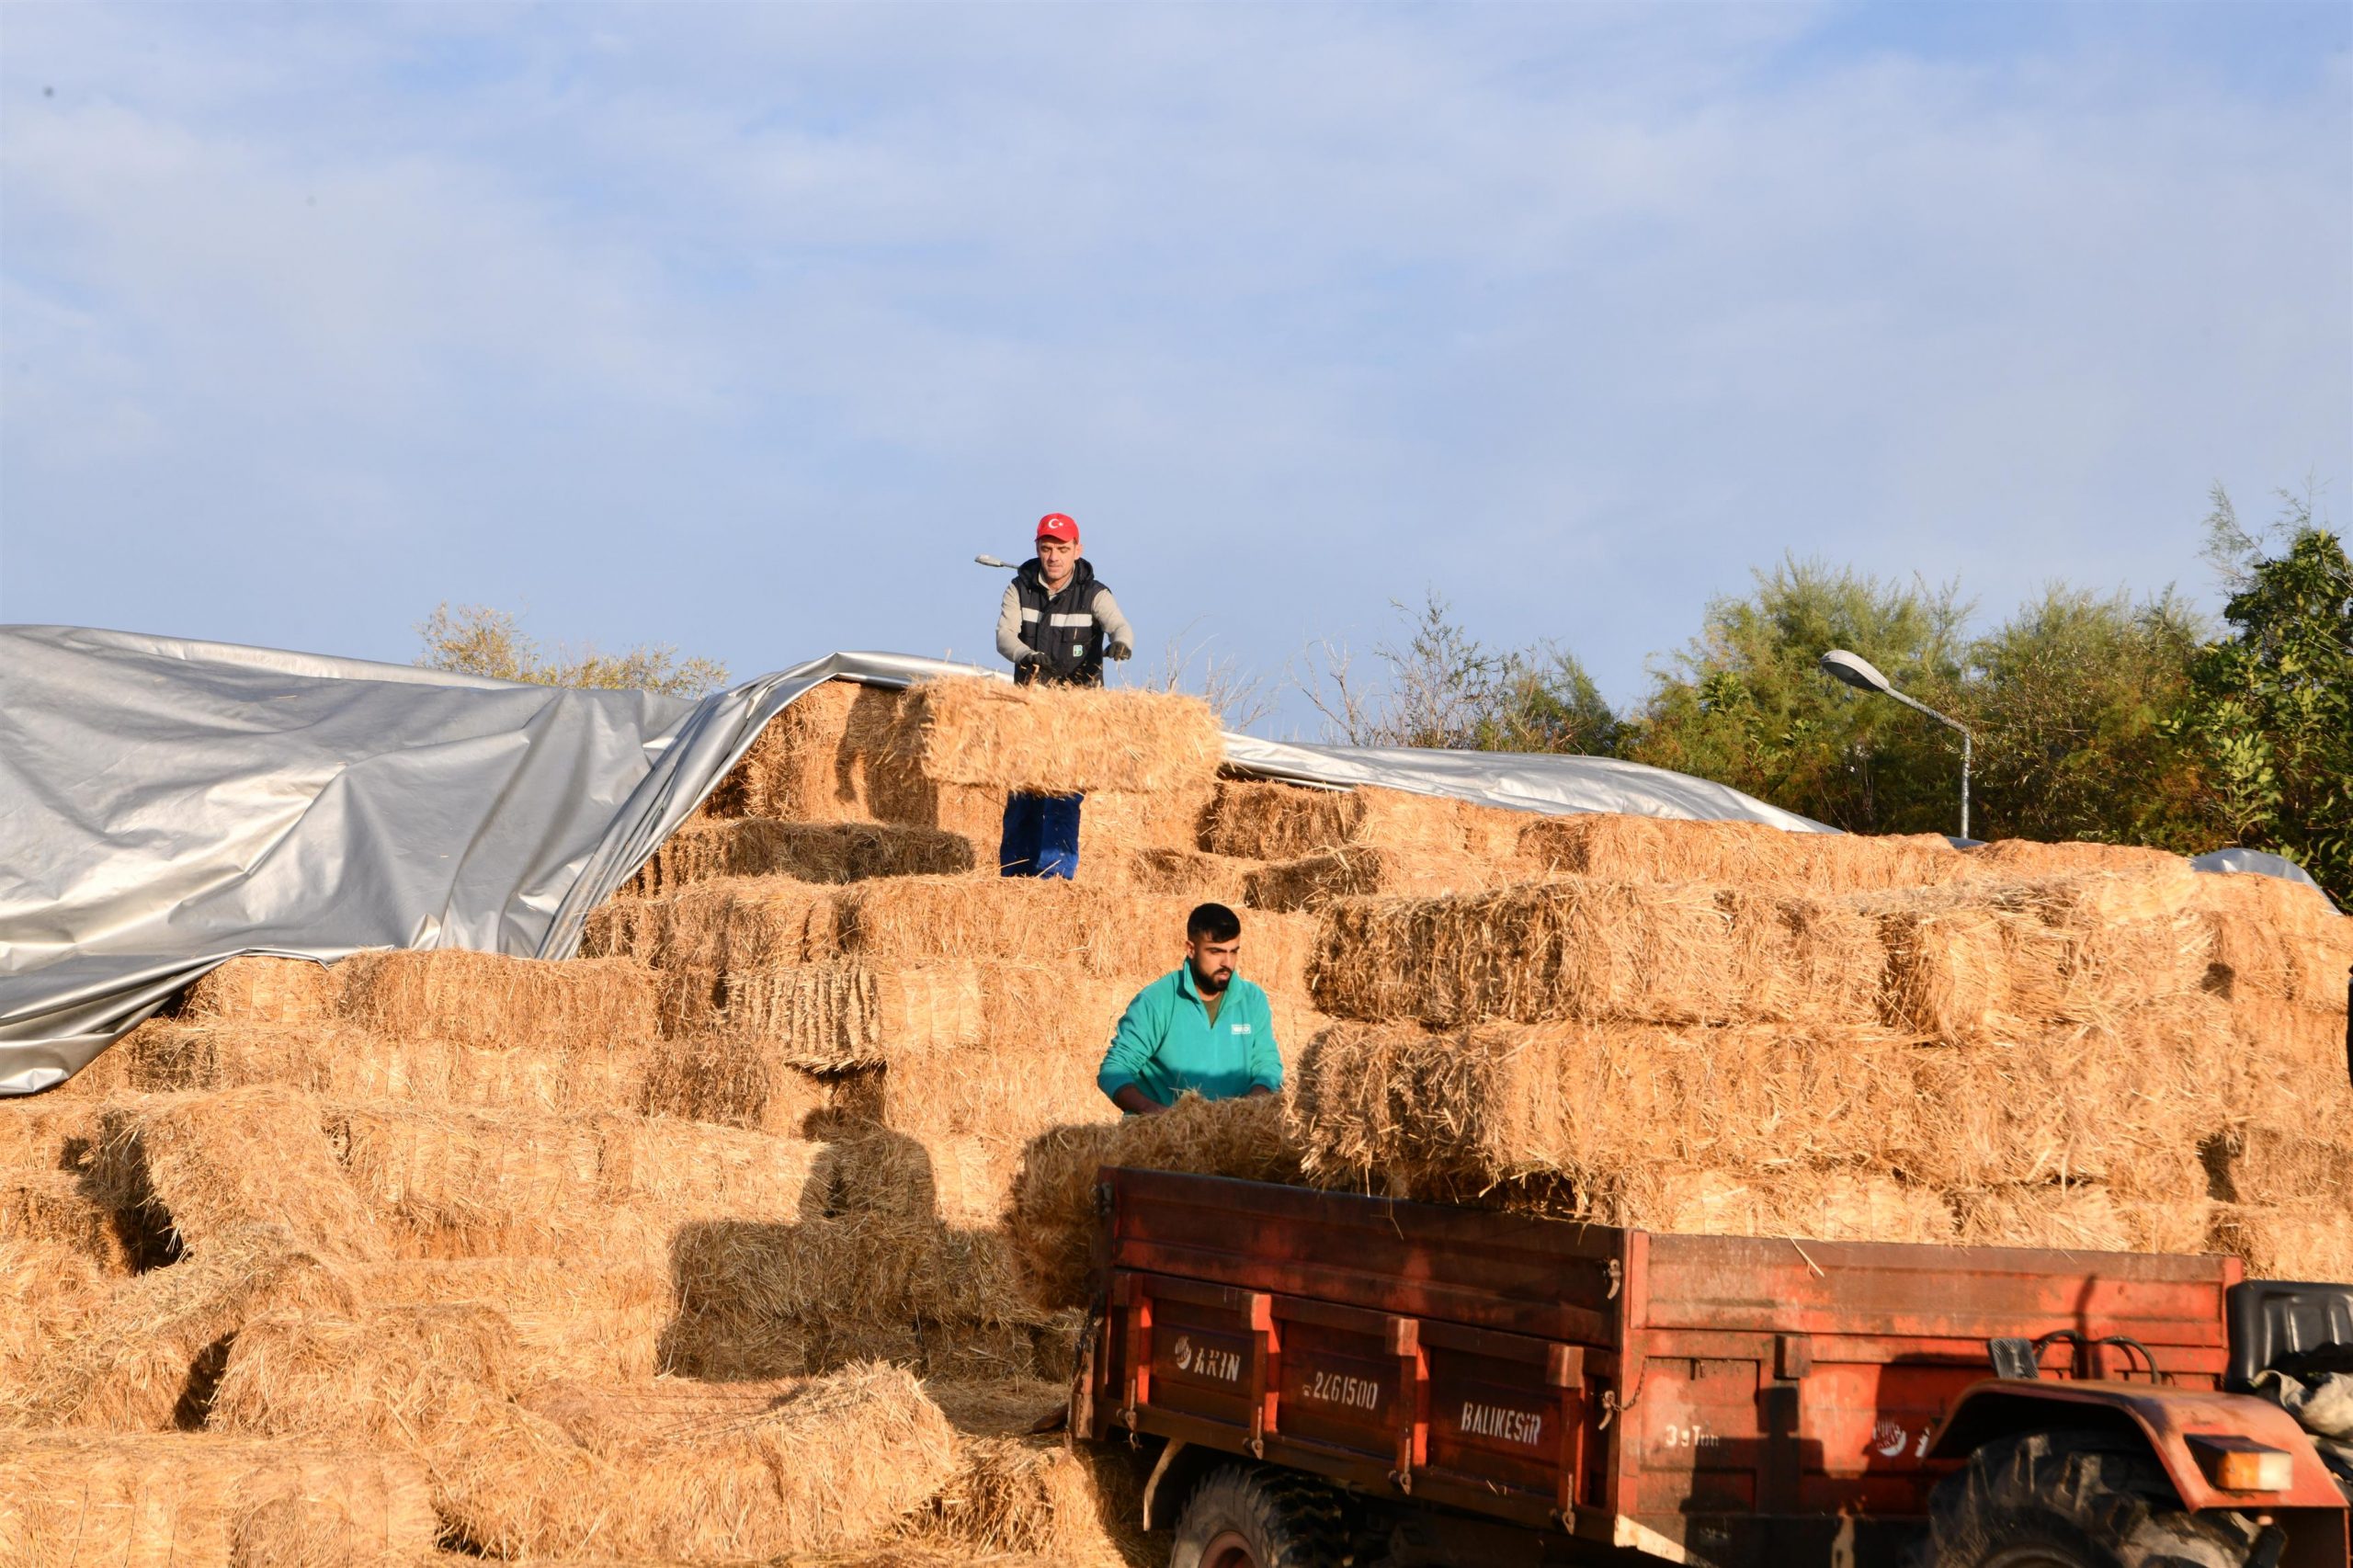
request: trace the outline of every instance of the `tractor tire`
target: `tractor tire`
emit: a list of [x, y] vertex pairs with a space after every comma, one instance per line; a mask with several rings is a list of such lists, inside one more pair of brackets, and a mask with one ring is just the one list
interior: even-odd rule
[[2243, 1568], [2257, 1545], [2257, 1528], [2240, 1514], [2183, 1512], [2170, 1482], [2152, 1456], [2110, 1434], [2063, 1430], [1989, 1442], [1972, 1454], [1965, 1467], [1939, 1483], [1931, 1498], [1929, 1539], [1919, 1561], [1923, 1568]]
[[1205, 1475], [1188, 1498], [1176, 1527], [1169, 1568], [1346, 1568], [1351, 1560], [1348, 1528], [1338, 1496], [1328, 1488], [1284, 1471], [1237, 1465], [1225, 1465]]

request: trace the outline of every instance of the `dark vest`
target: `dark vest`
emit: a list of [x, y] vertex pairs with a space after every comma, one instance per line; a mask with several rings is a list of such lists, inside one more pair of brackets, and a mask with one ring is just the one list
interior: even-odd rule
[[1034, 557], [1020, 567], [1014, 581], [1021, 610], [1020, 642], [1042, 656], [1043, 667], [1025, 665], [1017, 671], [1017, 679], [1025, 684], [1039, 678], [1051, 684], [1101, 685], [1105, 643], [1103, 629], [1094, 614], [1095, 598], [1108, 588], [1097, 579], [1090, 563], [1082, 557], [1060, 594], [1048, 595], [1038, 561]]

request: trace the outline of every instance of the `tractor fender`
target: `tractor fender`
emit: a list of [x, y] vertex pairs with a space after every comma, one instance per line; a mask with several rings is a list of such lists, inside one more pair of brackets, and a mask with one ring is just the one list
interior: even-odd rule
[[[2163, 1469], [2186, 1509], [2325, 1509], [2343, 1515], [2348, 1506], [2308, 1436], [2290, 1415], [2269, 1402], [2252, 1396], [2128, 1382], [1993, 1379], [1964, 1390], [1926, 1450], [1928, 1457], [1961, 1460], [1989, 1441], [2042, 1430], [2094, 1430], [2138, 1437]], [[2291, 1485], [2276, 1492], [2225, 1491], [2216, 1485], [2207, 1468], [2213, 1449], [2200, 1438], [2244, 1439], [2292, 1456]]]

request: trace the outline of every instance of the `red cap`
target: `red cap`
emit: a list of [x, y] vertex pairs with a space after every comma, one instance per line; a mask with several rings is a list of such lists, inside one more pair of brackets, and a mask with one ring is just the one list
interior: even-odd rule
[[1071, 517], [1059, 513], [1051, 513], [1040, 519], [1035, 538], [1041, 540], [1051, 538], [1066, 542], [1076, 548], [1079, 543], [1078, 526]]

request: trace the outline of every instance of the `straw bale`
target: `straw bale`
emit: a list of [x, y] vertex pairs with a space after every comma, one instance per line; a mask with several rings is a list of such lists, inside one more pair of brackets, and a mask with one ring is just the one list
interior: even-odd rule
[[953, 1478], [905, 1528], [912, 1539], [954, 1544], [977, 1551], [1030, 1553], [1057, 1563], [1105, 1568], [1148, 1561], [1152, 1543], [1132, 1522], [1140, 1517], [1142, 1498], [1136, 1466], [1114, 1448], [1073, 1445], [1061, 1436], [1032, 1436], [1030, 1426], [1066, 1403], [1067, 1389], [1056, 1382], [1017, 1378], [981, 1382], [928, 1381], [925, 1387], [958, 1433], [958, 1462]]
[[2344, 1210], [2282, 1209], [2216, 1204], [2209, 1248], [2244, 1259], [2249, 1277], [2283, 1280], [2353, 1284], [2353, 1214]]
[[691, 882], [726, 876], [782, 875], [806, 883], [845, 883], [869, 878], [915, 874], [954, 874], [976, 869], [975, 847], [971, 838], [933, 828], [902, 824], [812, 823], [750, 817], [689, 823], [666, 840], [623, 891], [636, 896], [659, 896]]
[[360, 1260], [388, 1256], [387, 1239], [375, 1216], [351, 1187], [321, 1130], [320, 1104], [302, 1090], [266, 1083], [215, 1093], [158, 1094], [108, 1111], [102, 1120], [105, 1135], [90, 1174], [93, 1189], [113, 1207], [141, 1210], [180, 1248], [200, 1247], [213, 1238], [259, 1224], [283, 1225], [305, 1246], [332, 1256]]
[[307, 1444], [204, 1434], [134, 1437], [20, 1432], [0, 1437], [0, 1538], [10, 1542], [8, 1560], [26, 1568], [61, 1568], [100, 1563], [142, 1568], [221, 1564], [225, 1568], [407, 1567], [427, 1558], [438, 1531], [422, 1471], [412, 1459], [358, 1450], [343, 1443]]
[[1517, 846], [1527, 876], [1577, 875], [1621, 881], [1711, 881], [1742, 886], [1800, 889], [1824, 894], [1940, 884], [1966, 876], [1967, 864], [1946, 838], [1938, 835], [1881, 836], [1788, 832], [1758, 823], [1688, 821], [1637, 815], [1595, 812], [1539, 818], [1524, 826]]
[[119, 1277], [132, 1272], [133, 1259], [126, 1240], [126, 1229], [113, 1210], [93, 1199], [82, 1176], [63, 1170], [0, 1173], [0, 1242], [22, 1242], [76, 1254], [108, 1275]]
[[1519, 834], [1529, 824], [1529, 812], [1372, 787], [1344, 790], [1256, 781], [1221, 782], [1203, 822], [1199, 846], [1212, 852], [1269, 861], [1291, 860], [1316, 852], [1350, 846], [1418, 852], [1425, 858], [1466, 857], [1476, 863], [1499, 864], [1516, 857]]
[[[0, 1097], [0, 1170], [79, 1170], [86, 1165], [99, 1139], [102, 1099], [70, 1096], [52, 1090], [38, 1096]], [[120, 1049], [119, 1044], [78, 1076], [90, 1076]], [[159, 1027], [151, 1023], [141, 1026], [141, 1031]]]
[[389, 1306], [355, 1301], [340, 1305], [315, 1301], [256, 1312], [241, 1326], [229, 1348], [209, 1413], [212, 1429], [249, 1434], [357, 1439], [377, 1447], [425, 1453], [451, 1441], [454, 1430], [480, 1414], [480, 1400], [506, 1400], [529, 1382], [510, 1321], [495, 1309], [474, 1300]]
[[80, 1319], [105, 1299], [113, 1283], [86, 1255], [49, 1241], [0, 1237], [0, 1428], [28, 1424], [35, 1415], [30, 1397], [32, 1369], [61, 1343], [74, 1338]]
[[830, 1082], [781, 1061], [756, 1043], [714, 1033], [659, 1041], [652, 1051], [640, 1108], [648, 1115], [737, 1127], [788, 1138], [812, 1137], [813, 1123], [825, 1117], [835, 1098]]
[[182, 994], [174, 1011], [185, 1022], [293, 1024], [324, 1022], [333, 1015], [340, 977], [324, 964], [306, 959], [248, 956], [230, 959], [199, 977]]
[[870, 1365], [816, 1379], [717, 1386], [668, 1379], [611, 1386], [570, 1383], [536, 1392], [520, 1407], [529, 1428], [472, 1442], [454, 1461], [449, 1513], [462, 1536], [485, 1551], [510, 1555], [584, 1551], [658, 1555], [694, 1561], [736, 1560], [853, 1546], [875, 1540], [924, 1504], [954, 1472], [954, 1436], [945, 1418], [904, 1370]]
[[678, 1227], [711, 1218], [791, 1219], [801, 1213], [817, 1160], [816, 1145], [730, 1127], [611, 1114], [561, 1118], [372, 1104], [333, 1108], [327, 1122], [353, 1186], [391, 1232], [395, 1251], [412, 1256], [581, 1256], [621, 1261], [660, 1253]]
[[278, 1083], [335, 1098], [412, 1100], [430, 1104], [513, 1108], [557, 1112], [632, 1108], [638, 1101], [652, 1049], [649, 1045], [608, 1046], [551, 1041], [502, 1047], [466, 1045], [427, 1036], [381, 1037], [351, 1025], [194, 1025], [149, 1023], [118, 1044], [110, 1053], [123, 1058], [129, 1085], [148, 1091], [208, 1091]]
[[1222, 736], [1213, 710], [1198, 699], [1172, 692], [1044, 685], [1017, 686], [997, 680], [951, 677], [924, 682], [911, 688], [892, 730], [891, 747], [935, 782], [1050, 795], [1115, 790], [1148, 795], [1208, 790], [1222, 759]]
[[1095, 1190], [1102, 1166], [1134, 1166], [1283, 1182], [1300, 1180], [1301, 1149], [1290, 1135], [1280, 1097], [1261, 1096], [1211, 1103], [1188, 1095], [1167, 1112], [1110, 1123], [1056, 1128], [1029, 1143], [1015, 1184], [1007, 1224], [1024, 1282], [1034, 1301], [1050, 1309], [1086, 1305], [1096, 1219]]
[[392, 1037], [429, 1036], [477, 1046], [503, 1046], [530, 1040], [560, 1040], [574, 1046], [628, 1046], [644, 1042], [657, 1033], [653, 978], [642, 965], [620, 958], [551, 960], [449, 949], [361, 953], [339, 963], [342, 1016], [375, 1032]]
[[1349, 845], [1258, 868], [1247, 874], [1245, 897], [1251, 907], [1276, 912], [1314, 908], [1336, 898], [1387, 894], [1422, 896], [1484, 890], [1495, 884], [1498, 869], [1509, 879], [1515, 864], [1472, 863], [1454, 855], [1441, 858], [1402, 850]]
[[2342, 1015], [2347, 1004], [2348, 970], [2353, 970], [2353, 917], [2335, 914], [2318, 891], [2282, 879], [2255, 874], [2201, 874], [2197, 877], [2193, 904], [2213, 935], [2212, 968], [2207, 979], [2208, 988], [2234, 1001], [2269, 997]]
[[[1213, 799], [1214, 786], [1206, 781], [1176, 789], [1148, 792], [1128, 788], [1087, 792], [1081, 813], [1078, 845], [1081, 880], [1093, 880], [1092, 867], [1119, 866], [1132, 857], [1154, 852], [1197, 856], [1200, 826]], [[1212, 867], [1222, 858], [1211, 858]]]
[[2213, 1206], [2204, 1199], [2133, 1199], [2097, 1184], [2040, 1184], [2009, 1186], [1950, 1194], [1958, 1222], [1957, 1240], [1966, 1245], [2015, 1246], [2070, 1250], [2195, 1253], [2206, 1250]]
[[23, 1391], [26, 1412], [40, 1425], [119, 1431], [158, 1430], [201, 1424], [232, 1335], [293, 1275], [334, 1270], [340, 1264], [305, 1247], [283, 1227], [259, 1226], [207, 1239], [203, 1248], [178, 1263], [123, 1280], [66, 1324], [34, 1363]]
[[1187, 899], [1193, 903], [1216, 902], [1239, 909], [1247, 902], [1247, 878], [1261, 863], [1186, 847], [1142, 848], [1128, 851], [1122, 862], [1112, 850], [1112, 869], [1102, 870], [1103, 860], [1088, 858], [1082, 832], [1081, 880], [1131, 888], [1138, 892]]
[[1307, 1171], [1317, 1184], [1442, 1199], [1544, 1176], [1593, 1195], [1668, 1173], [1707, 1170], [1739, 1176], [1806, 1166], [1885, 1173], [1917, 1186], [1970, 1186], [2109, 1173], [2139, 1191], [2202, 1196], [2205, 1176], [2190, 1152], [2214, 1105], [2167, 1105], [2134, 1037], [2055, 1041], [2043, 1048], [1972, 1054], [1924, 1047], [1860, 1029], [1797, 1035], [1768, 1027], [1682, 1030], [1643, 1026], [1495, 1024], [1439, 1036], [1407, 1026], [1334, 1025], [1314, 1040], [1294, 1074], [1293, 1114]]
[[2190, 869], [2183, 857], [2160, 849], [2086, 842], [2049, 843], [2011, 839], [1970, 846], [1961, 851], [1974, 873], [2009, 881], [2085, 872], [2106, 872], [2162, 877]]
[[1415, 1017], [1440, 1027], [1494, 1016], [1531, 1022], [1567, 1018], [1682, 1022], [1862, 1022], [1872, 1018], [1881, 964], [1877, 930], [1862, 914], [1842, 904], [1763, 891], [1715, 888], [1700, 883], [1616, 882], [1565, 879], [1478, 895], [1342, 900], [1327, 908], [1309, 977], [1316, 1005], [1334, 1016], [1365, 1018]]
[[800, 696], [770, 722], [735, 766], [716, 785], [702, 808], [710, 817], [764, 817], [814, 821], [858, 820], [845, 814], [844, 806], [858, 803], [844, 748], [853, 712], [880, 704], [895, 710], [897, 692], [837, 680], [822, 683]]
[[827, 1212], [886, 1214], [971, 1229], [984, 1229], [1001, 1222], [1021, 1153], [1017, 1143], [961, 1133], [921, 1138], [891, 1129], [847, 1130], [826, 1148], [829, 1169]]
[[2353, 1213], [2353, 1127], [2334, 1140], [2302, 1136], [2259, 1125], [2241, 1128], [2210, 1142], [2204, 1152], [2214, 1197], [2234, 1204], [2268, 1208]]
[[1651, 1172], [1597, 1191], [1588, 1215], [1600, 1222], [1676, 1233], [1794, 1237], [1818, 1240], [1944, 1244], [1955, 1236], [1952, 1211], [1937, 1193], [1875, 1173], [1797, 1167], [1768, 1173], [1733, 1174], [1703, 1170]]
[[771, 876], [717, 879], [688, 884], [676, 893], [661, 899], [614, 899], [592, 913], [584, 934], [583, 954], [627, 955], [664, 970], [719, 971], [746, 970], [811, 961], [835, 953], [833, 888]]
[[[922, 1215], [870, 1210], [785, 1223], [712, 1220], [682, 1228], [673, 1242], [670, 1274], [681, 1315], [729, 1313], [783, 1325], [817, 1322], [838, 1328], [923, 1324], [1038, 1326], [1045, 1318], [1021, 1293], [1010, 1237], [1000, 1230], [947, 1228]], [[703, 1377], [742, 1376], [705, 1365], [688, 1369]]]
[[813, 1072], [880, 1065], [903, 1051], [924, 1053], [978, 1044], [983, 1041], [980, 971], [972, 962], [880, 966], [855, 960], [726, 974], [722, 1033], [756, 1042], [778, 1062]]

